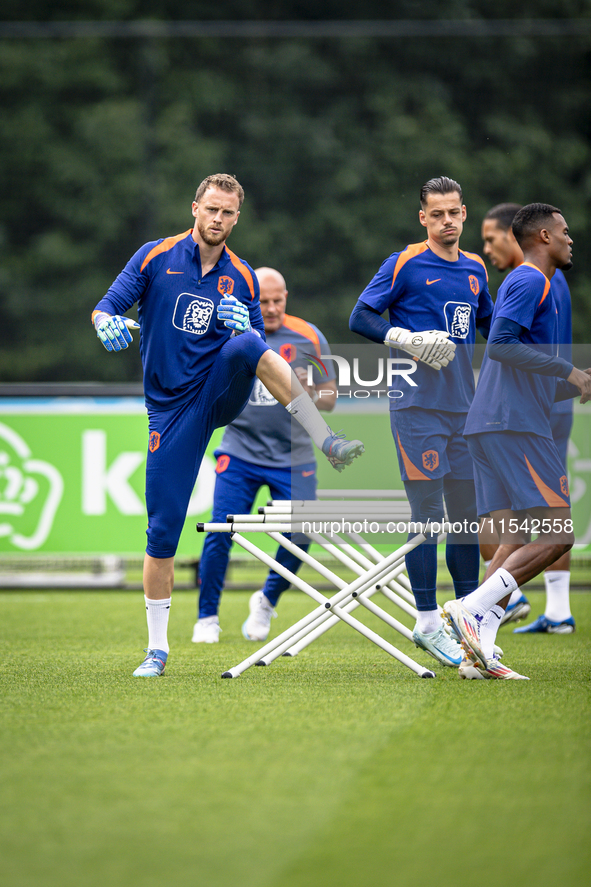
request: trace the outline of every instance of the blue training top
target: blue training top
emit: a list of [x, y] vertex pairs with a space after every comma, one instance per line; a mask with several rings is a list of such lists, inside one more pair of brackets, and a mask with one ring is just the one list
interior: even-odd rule
[[[413, 407], [450, 412], [468, 412], [474, 393], [474, 378], [472, 365], [477, 321], [492, 314], [493, 304], [488, 288], [488, 277], [483, 260], [477, 255], [460, 250], [458, 260], [452, 263], [438, 257], [425, 242], [410, 245], [387, 258], [358, 300], [381, 314], [388, 308], [390, 325], [416, 331], [438, 330], [450, 332], [450, 339], [458, 345], [454, 359], [446, 368], [438, 371], [420, 362], [411, 378], [417, 386], [405, 385], [402, 398], [390, 400], [390, 410]], [[409, 357], [404, 351], [393, 349], [393, 357]]]
[[[561, 270], [556, 270], [551, 280], [551, 289], [554, 299], [557, 312], [558, 324], [558, 355], [572, 363], [572, 312], [570, 292], [564, 275]], [[569, 414], [573, 412], [574, 398], [553, 403], [552, 414]]]
[[[480, 373], [475, 397], [467, 418], [464, 435], [493, 431], [511, 431], [533, 433], [543, 437], [552, 438], [549, 418], [559, 383], [559, 378], [566, 378], [570, 370], [565, 360], [557, 361], [558, 331], [557, 311], [550, 282], [536, 266], [525, 262], [509, 274], [501, 284], [494, 309], [491, 334]], [[520, 326], [519, 342], [533, 349], [540, 360], [542, 355], [564, 365], [556, 369], [556, 375], [548, 375], [513, 366], [509, 363], [491, 359], [488, 352], [494, 347], [495, 321], [503, 318]], [[518, 353], [518, 344], [514, 350]]]
[[[235, 420], [226, 427], [223, 438], [215, 454], [228, 454], [261, 466], [282, 468], [314, 462], [314, 450], [309, 436], [305, 430], [269, 392], [257, 377], [247, 406]], [[321, 354], [331, 354], [325, 338], [318, 328], [297, 317], [286, 314], [282, 326], [275, 332], [267, 334], [267, 344], [290, 364], [292, 368], [313, 366], [313, 383], [317, 385], [335, 378], [331, 360], [328, 364], [326, 373], [319, 364]]]
[[169, 410], [189, 400], [208, 373], [221, 347], [231, 336], [232, 331], [217, 319], [217, 305], [223, 296], [232, 295], [249, 308], [251, 326], [259, 331], [264, 339], [264, 326], [259, 304], [259, 284], [252, 268], [225, 246], [217, 265], [202, 277], [199, 245], [193, 240], [192, 229], [181, 234], [145, 244], [133, 256], [94, 309], [121, 315], [138, 302], [138, 317], [141, 329], [140, 346], [144, 377], [145, 404], [156, 411]]

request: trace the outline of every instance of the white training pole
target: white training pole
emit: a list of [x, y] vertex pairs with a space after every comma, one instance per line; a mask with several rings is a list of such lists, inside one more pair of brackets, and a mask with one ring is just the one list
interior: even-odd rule
[[[345, 604], [350, 603], [345, 608], [337, 607], [332, 607], [333, 617], [336, 621], [342, 620], [346, 622], [366, 637], [421, 677], [428, 678], [435, 676], [432, 671], [420, 665], [376, 633], [348, 615], [351, 609], [364, 601], [350, 599], [354, 595], [360, 595], [364, 600], [366, 596], [374, 593], [382, 587], [378, 584], [367, 588], [363, 586], [344, 600]], [[265, 647], [259, 652], [260, 657], [255, 665], [268, 665], [286, 651], [294, 640], [298, 640], [308, 633], [310, 628], [330, 617], [330, 611], [326, 611], [308, 626], [304, 626], [295, 634], [291, 633], [287, 640], [280, 644], [275, 640], [274, 649], [264, 654]], [[408, 632], [408, 629], [376, 605], [372, 611], [390, 625], [397, 630], [402, 629], [402, 633]], [[299, 549], [289, 540], [284, 538], [279, 542], [298, 555], [307, 553]], [[414, 538], [409, 545], [415, 547], [420, 544], [421, 536]], [[388, 580], [394, 570], [391, 570], [383, 576], [381, 581]], [[223, 677], [233, 677], [238, 675], [228, 673], [224, 673]], [[400, 561], [404, 559], [404, 554], [398, 552]], [[344, 582], [335, 576], [340, 583]], [[238, 545], [243, 543], [237, 539]], [[269, 562], [277, 562], [270, 558]], [[273, 646], [273, 642], [265, 646]]]
[[[302, 650], [332, 627], [337, 624], [337, 618], [329, 615], [317, 625], [311, 626], [309, 631], [302, 632], [301, 640], [297, 640], [286, 650], [284, 655], [294, 657]], [[407, 627], [393, 619], [393, 617], [389, 617], [388, 624], [412, 642], [412, 633]], [[384, 585], [376, 584], [367, 592], [362, 596], [368, 597], [375, 592], [379, 591], [384, 592]], [[396, 566], [390, 575], [396, 576], [400, 571], [405, 569], [404, 561]], [[355, 608], [361, 604], [361, 597], [352, 600], [352, 608]]]
[[[302, 649], [339, 621], [338, 617], [332, 616], [330, 612], [326, 612], [318, 617], [316, 621], [302, 630], [297, 637], [293, 637], [278, 649], [257, 663], [267, 665], [285, 652], [294, 656], [293, 648], [299, 640], [297, 646]], [[268, 534], [277, 542], [299, 558], [301, 551], [292, 542], [279, 534]], [[408, 639], [412, 639], [412, 633], [401, 623], [388, 617], [388, 623]], [[323, 565], [323, 575], [339, 587], [345, 587], [347, 582], [329, 571]], [[404, 567], [404, 556], [402, 556], [393, 564], [393, 568], [386, 578], [395, 574]], [[367, 572], [345, 557], [343, 562], [362, 577]], [[363, 594], [372, 594], [379, 590], [382, 586], [378, 584], [373, 586]], [[359, 601], [353, 599], [352, 606], [347, 605], [347, 613], [359, 606]], [[418, 538], [416, 544], [421, 544]], [[322, 544], [322, 537], [318, 537]], [[310, 564], [310, 558], [306, 561]]]
[[[316, 600], [321, 598], [326, 602], [236, 666], [223, 673], [222, 677], [229, 678], [237, 677], [244, 671], [279, 646], [317, 618], [324, 609], [331, 609], [334, 614], [340, 617], [352, 627], [397, 658], [395, 649], [376, 634], [349, 615], [340, 610], [338, 604], [354, 591], [359, 592], [364, 590], [387, 575], [395, 562], [409, 550], [407, 546], [403, 546], [386, 558], [382, 564], [376, 565], [363, 577], [359, 577], [328, 600], [306, 583], [299, 581], [295, 575], [254, 546], [237, 533], [233, 540], [249, 551], [289, 581], [294, 583]], [[405, 662], [414, 671], [415, 667]]]
[[[319, 542], [329, 548], [336, 558], [348, 555], [357, 562], [356, 570], [363, 569], [363, 572], [375, 564], [367, 558], [355, 548], [344, 541], [336, 534], [331, 538], [336, 539], [336, 545]], [[416, 621], [417, 617], [417, 612], [415, 607], [406, 600], [406, 593], [404, 589], [399, 590], [403, 593], [399, 595], [393, 590], [390, 599], [401, 609], [408, 615]], [[419, 534], [417, 546], [425, 537]], [[395, 581], [390, 579], [389, 586], [395, 585]], [[384, 556], [380, 554], [380, 560], [376, 562], [383, 562]], [[317, 541], [320, 537], [315, 538], [313, 533], [309, 536]], [[411, 597], [413, 605], [415, 599]]]

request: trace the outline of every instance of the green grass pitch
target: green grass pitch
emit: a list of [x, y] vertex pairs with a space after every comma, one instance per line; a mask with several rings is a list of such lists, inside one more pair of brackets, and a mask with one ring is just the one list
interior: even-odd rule
[[[0, 721], [1, 734], [0, 877], [1, 887], [194, 887], [368, 887], [472, 884], [481, 887], [577, 887], [589, 884], [590, 734], [589, 706], [591, 594], [571, 595], [578, 631], [572, 636], [515, 637], [507, 627], [498, 634], [508, 664], [531, 677], [531, 682], [460, 682], [455, 671], [436, 667], [436, 680], [421, 680], [343, 624], [292, 660], [282, 658], [268, 668], [253, 668], [235, 680], [220, 680], [220, 673], [255, 651], [239, 634], [249, 600], [247, 592], [226, 593], [221, 607], [222, 633], [218, 646], [191, 644], [195, 594], [177, 592], [171, 612], [171, 653], [165, 677], [135, 680], [130, 674], [142, 658], [146, 635], [142, 594], [125, 592], [8, 592], [0, 594], [2, 637]], [[286, 593], [272, 628], [276, 634], [312, 607], [302, 594]], [[384, 635], [427, 666], [433, 661], [385, 628]], [[530, 593], [534, 616], [543, 610], [543, 593]]]

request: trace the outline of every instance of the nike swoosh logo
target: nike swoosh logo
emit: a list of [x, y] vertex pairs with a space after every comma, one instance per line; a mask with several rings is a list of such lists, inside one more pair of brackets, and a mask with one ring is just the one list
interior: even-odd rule
[[309, 471], [303, 471], [302, 474], [303, 477], [307, 477], [311, 476], [316, 472], [313, 470]]
[[427, 280], [426, 283], [426, 285], [430, 285], [440, 281], [442, 279], [440, 278], [432, 280]]
[[182, 274], [185, 272], [173, 271], [171, 269], [167, 269], [166, 273], [169, 274]]
[[507, 583], [505, 581], [503, 576], [500, 577], [502, 581], [504, 586], [507, 588], [509, 587]]

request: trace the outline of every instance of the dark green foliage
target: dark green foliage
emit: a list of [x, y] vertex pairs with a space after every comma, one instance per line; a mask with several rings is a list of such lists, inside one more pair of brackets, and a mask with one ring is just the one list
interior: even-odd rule
[[[562, 208], [573, 232], [575, 266], [569, 278], [573, 294], [576, 341], [589, 341], [591, 329], [591, 253], [586, 229], [591, 201], [589, 33], [576, 37], [284, 39], [154, 38], [1, 39], [0, 62], [0, 256], [0, 377], [6, 381], [140, 379], [138, 348], [114, 358], [103, 354], [89, 325], [89, 313], [129, 257], [143, 242], [185, 230], [191, 226], [190, 204], [197, 183], [210, 172], [227, 171], [236, 174], [246, 188], [246, 203], [229, 245], [253, 265], [275, 265], [285, 274], [291, 295], [290, 310], [317, 322], [333, 341], [352, 341], [347, 319], [358, 295], [387, 254], [423, 237], [417, 218], [419, 185], [432, 175], [447, 174], [462, 182], [469, 215], [461, 246], [480, 252], [480, 218], [492, 204], [507, 200], [552, 202]], [[6, 5], [5, 20], [263, 19], [359, 19], [358, 5], [329, 3], [228, 3], [215, 10], [203, 3], [88, 1], [78, 3]], [[440, 4], [401, 2], [395, 5], [374, 2], [363, 6], [363, 18], [443, 18]], [[444, 11], [447, 19], [514, 17], [512, 4], [458, 0]], [[520, 6], [519, 17], [546, 18], [589, 15], [589, 2], [547, 2]], [[491, 289], [495, 291], [501, 279], [493, 270]]]

